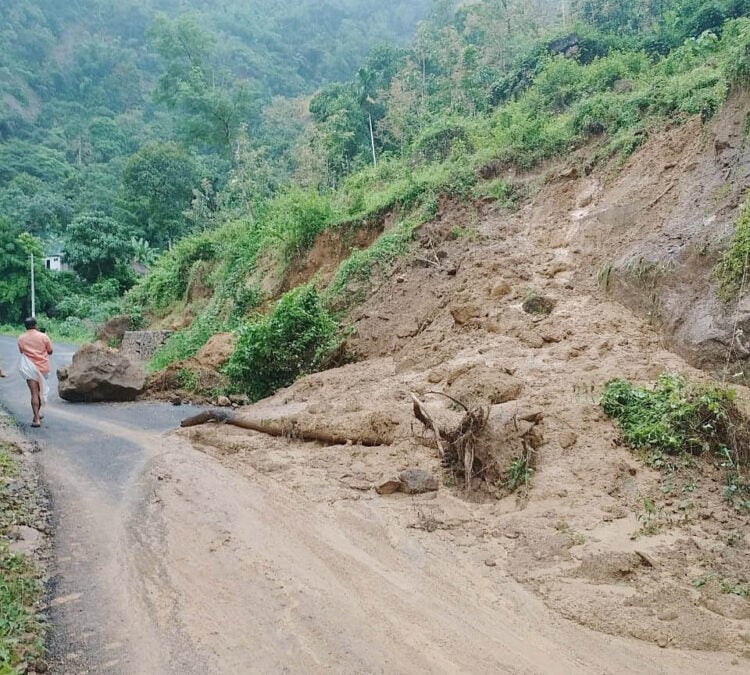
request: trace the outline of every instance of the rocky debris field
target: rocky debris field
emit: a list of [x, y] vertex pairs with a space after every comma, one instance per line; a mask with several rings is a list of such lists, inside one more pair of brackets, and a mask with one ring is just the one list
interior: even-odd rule
[[[714, 153], [713, 138], [731, 134], [746, 104], [736, 101], [695, 144], [696, 122], [656, 135], [619, 170], [589, 172], [582, 154], [536, 174], [509, 177], [532, 198], [514, 212], [484, 202], [471, 204], [443, 201], [436, 219], [418, 230], [415, 248], [353, 313], [348, 349], [357, 362], [306, 377], [270, 398], [236, 412], [254, 423], [273, 423], [286, 432], [276, 437], [227, 425], [203, 424], [179, 433], [226, 466], [253, 480], [261, 476], [338, 513], [376, 511], [390, 529], [412, 529], [432, 555], [482, 566], [525, 586], [560, 616], [597, 631], [644, 640], [659, 647], [728, 652], [743, 663], [750, 658], [750, 512], [732, 509], [723, 497], [725, 473], [713, 460], [701, 460], [670, 475], [649, 468], [623, 445], [618, 430], [598, 404], [605, 385], [616, 377], [647, 384], [663, 373], [679, 373], [691, 381], [710, 381], [710, 375], [687, 362], [720, 369], [721, 357], [694, 358], [705, 336], [675, 329], [694, 310], [690, 294], [712, 294], [709, 266], [679, 296], [674, 276], [650, 277], [651, 304], [641, 303], [645, 283], [627, 286], [615, 261], [632, 259], [639, 245], [663, 236], [691, 244], [670, 249], [673, 260], [665, 269], [679, 271], [680, 255], [707, 239], [716, 246], [731, 226], [732, 201], [746, 186], [732, 170], [725, 203], [714, 202], [716, 217], [678, 218], [691, 209], [701, 181], [723, 162], [742, 164], [745, 151], [738, 146], [732, 160]], [[469, 465], [462, 456], [448, 462], [433, 432], [414, 416], [414, 395], [438, 429], [458, 430], [468, 409], [486, 409], [487, 420], [473, 443]], [[727, 326], [721, 306], [711, 300], [708, 312], [716, 332]], [[321, 444], [303, 441], [323, 430], [346, 442]], [[737, 385], [739, 406], [748, 407], [748, 390]], [[409, 477], [417, 475], [430, 490], [411, 489]], [[712, 344], [732, 348], [726, 333]], [[679, 169], [674, 181], [665, 181], [663, 173]]]

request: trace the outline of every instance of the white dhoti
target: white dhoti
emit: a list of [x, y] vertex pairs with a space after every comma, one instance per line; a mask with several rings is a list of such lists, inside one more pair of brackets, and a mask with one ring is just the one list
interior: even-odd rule
[[25, 354], [22, 354], [19, 361], [18, 369], [20, 373], [25, 380], [38, 381], [40, 388], [40, 396], [42, 404], [46, 404], [48, 399], [49, 387], [46, 377], [38, 369]]

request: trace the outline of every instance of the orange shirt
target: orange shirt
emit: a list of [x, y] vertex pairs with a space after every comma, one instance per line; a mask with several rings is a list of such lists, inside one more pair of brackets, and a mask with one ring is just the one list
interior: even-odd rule
[[18, 338], [18, 344], [19, 350], [22, 354], [26, 355], [44, 376], [50, 372], [49, 357], [53, 350], [52, 344], [48, 336], [36, 329], [29, 329]]

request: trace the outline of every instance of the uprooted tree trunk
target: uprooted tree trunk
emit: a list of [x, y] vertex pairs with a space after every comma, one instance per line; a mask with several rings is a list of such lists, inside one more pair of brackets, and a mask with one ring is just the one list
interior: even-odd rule
[[472, 478], [483, 469], [474, 470], [476, 458], [475, 451], [477, 441], [487, 424], [489, 413], [488, 408], [480, 406], [470, 409], [459, 401], [445, 394], [440, 394], [449, 398], [465, 409], [465, 413], [456, 429], [448, 430], [440, 428], [434, 421], [423, 404], [415, 394], [411, 393], [413, 404], [414, 415], [424, 426], [432, 432], [442, 461], [444, 465], [463, 472], [467, 491], [471, 489]]
[[388, 445], [387, 440], [375, 435], [346, 436], [335, 431], [300, 428], [295, 421], [286, 419], [276, 420], [259, 420], [239, 414], [231, 410], [221, 409], [213, 409], [182, 420], [181, 427], [191, 427], [211, 422], [228, 424], [276, 437], [294, 438], [305, 441], [316, 441], [331, 445], [342, 445], [350, 443], [367, 446], [373, 446]]

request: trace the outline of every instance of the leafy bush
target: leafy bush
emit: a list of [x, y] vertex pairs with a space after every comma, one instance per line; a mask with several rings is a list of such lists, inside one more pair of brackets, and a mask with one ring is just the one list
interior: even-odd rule
[[414, 150], [423, 157], [426, 162], [444, 161], [449, 157], [454, 146], [459, 143], [472, 152], [473, 148], [464, 126], [460, 123], [441, 120], [438, 124], [424, 130], [414, 143]]
[[750, 198], [744, 203], [734, 226], [734, 233], [728, 249], [724, 253], [722, 258], [715, 268], [714, 275], [718, 283], [718, 295], [721, 300], [727, 303], [737, 299], [743, 285], [747, 283], [750, 259]]
[[230, 378], [232, 387], [247, 394], [255, 401], [270, 395], [278, 389], [290, 384], [301, 375], [313, 372], [324, 366], [340, 342], [337, 332], [337, 323], [324, 308], [315, 287], [311, 284], [291, 290], [281, 298], [270, 315], [261, 317], [239, 329], [236, 349], [225, 367], [225, 374]]
[[281, 244], [282, 258], [287, 261], [311, 247], [317, 235], [332, 223], [335, 214], [330, 197], [313, 190], [304, 190], [300, 188], [291, 188], [267, 203], [258, 217], [264, 220], [264, 227], [270, 237]]
[[134, 304], [139, 304], [154, 310], [165, 310], [170, 304], [182, 298], [187, 290], [192, 266], [199, 261], [210, 261], [215, 259], [217, 252], [217, 246], [212, 236], [208, 233], [186, 237], [180, 240], [171, 251], [164, 253], [151, 270], [150, 274], [139, 281], [129, 294], [129, 301]]
[[604, 412], [618, 421], [625, 441], [630, 447], [655, 454], [676, 455], [682, 453], [698, 455], [705, 453], [716, 454], [728, 446], [732, 447], [736, 441], [734, 435], [741, 417], [735, 406], [735, 395], [732, 390], [709, 387], [689, 387], [683, 378], [675, 375], [662, 375], [652, 389], [635, 387], [625, 380], [617, 379], [608, 384], [601, 402]]
[[617, 379], [607, 385], [601, 404], [606, 414], [618, 421], [625, 442], [629, 447], [645, 452], [645, 462], [654, 468], [673, 470], [677, 468], [676, 458], [702, 455], [720, 464], [726, 471], [725, 497], [735, 508], [750, 509], [750, 481], [740, 472], [750, 458], [749, 445], [750, 435], [746, 418], [740, 412], [735, 403], [735, 394], [733, 390], [707, 386], [689, 386], [682, 377], [674, 375], [663, 375], [652, 389], [635, 387], [625, 380]]

